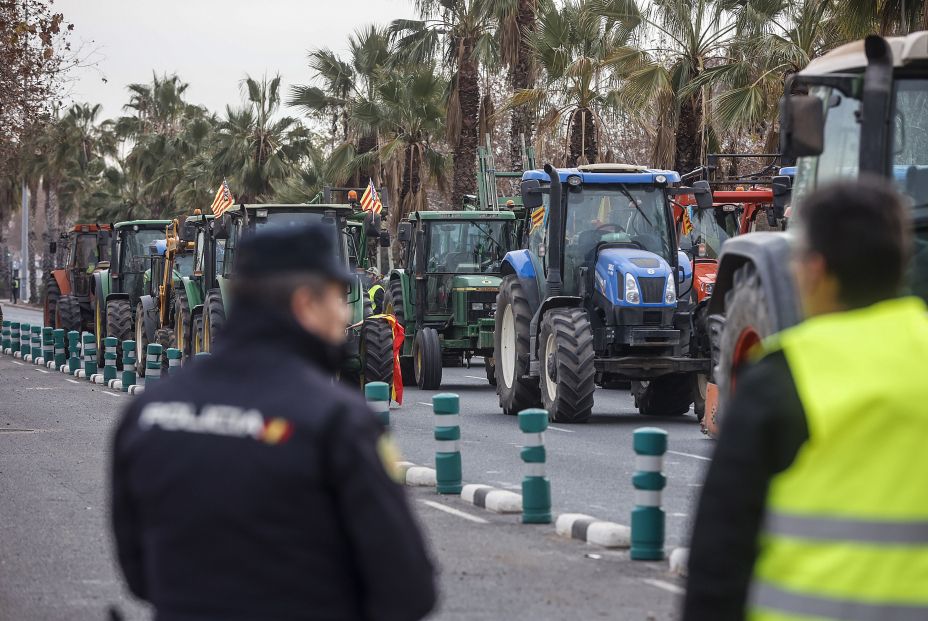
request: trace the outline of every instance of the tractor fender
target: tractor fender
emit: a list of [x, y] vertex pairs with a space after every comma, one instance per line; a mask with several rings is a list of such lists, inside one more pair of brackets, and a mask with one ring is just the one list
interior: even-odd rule
[[191, 281], [189, 277], [183, 277], [181, 281], [177, 286], [180, 287], [182, 286], [186, 295], [188, 306], [192, 311], [195, 306], [202, 305], [203, 301], [200, 291], [195, 282]]
[[130, 299], [129, 294], [125, 293], [110, 293], [104, 297], [104, 305], [112, 300], [122, 299], [126, 299], [126, 300]]
[[229, 303], [231, 298], [228, 293], [229, 282], [228, 279], [222, 276], [218, 276], [217, 279], [218, 287], [220, 291], [220, 295], [224, 312], [227, 316], [229, 313]]
[[93, 295], [98, 298], [105, 300], [107, 299], [111, 289], [111, 280], [109, 270], [100, 270], [93, 273]]
[[777, 232], [756, 232], [727, 240], [721, 252], [715, 286], [708, 307], [708, 315], [724, 315], [726, 311], [725, 305], [726, 293], [732, 289], [734, 273], [746, 263], [753, 263], [759, 275], [770, 315], [774, 322], [774, 331], [780, 331], [796, 324], [802, 319], [795, 283], [790, 271], [791, 244], [789, 234]]
[[70, 295], [71, 291], [70, 282], [68, 278], [66, 269], [57, 269], [52, 271], [52, 275], [58, 285], [60, 291], [62, 296]]
[[501, 277], [513, 274], [517, 276], [528, 299], [529, 307], [537, 313], [543, 296], [546, 292], [546, 287], [543, 278], [543, 270], [536, 256], [528, 250], [516, 250], [507, 253], [501, 265]]
[[396, 281], [400, 282], [403, 294], [403, 311], [408, 323], [410, 320], [415, 318], [415, 312], [413, 306], [413, 298], [410, 286], [410, 281], [409, 274], [403, 269], [395, 269], [390, 272], [389, 281], [391, 282]]
[[158, 315], [158, 307], [155, 298], [149, 295], [143, 295], [140, 299], [140, 303], [142, 307], [142, 317], [136, 317], [136, 322], [141, 321], [149, 342], [154, 342], [155, 337], [155, 333], [158, 327], [159, 316]]

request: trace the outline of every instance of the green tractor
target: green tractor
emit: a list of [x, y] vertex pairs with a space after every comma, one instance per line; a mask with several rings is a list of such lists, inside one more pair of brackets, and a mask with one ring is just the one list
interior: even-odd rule
[[483, 356], [488, 380], [494, 384], [493, 334], [497, 292], [500, 284], [500, 265], [506, 253], [517, 246], [517, 219], [510, 211], [424, 211], [411, 213], [399, 227], [398, 240], [404, 244], [405, 269], [395, 269], [390, 272], [386, 307], [405, 328], [406, 335], [400, 359], [404, 382], [415, 383], [422, 389], [430, 390], [440, 387], [443, 362], [469, 364], [474, 355]]
[[156, 240], [163, 239], [169, 220], [136, 220], [117, 223], [113, 226], [111, 256], [108, 267], [93, 273], [93, 307], [94, 325], [98, 351], [103, 352], [103, 339], [108, 336], [116, 337], [119, 342], [134, 338], [135, 315], [143, 310], [141, 300], [151, 264], [150, 247]]
[[215, 221], [213, 214], [196, 214], [186, 218], [178, 231], [178, 245], [189, 255], [190, 266], [173, 284], [174, 291], [171, 315], [175, 345], [187, 357], [203, 351], [208, 351], [213, 339], [203, 340], [204, 317], [210, 318], [212, 329], [220, 328], [225, 318], [219, 279], [223, 269], [226, 239], [216, 239], [213, 229]]

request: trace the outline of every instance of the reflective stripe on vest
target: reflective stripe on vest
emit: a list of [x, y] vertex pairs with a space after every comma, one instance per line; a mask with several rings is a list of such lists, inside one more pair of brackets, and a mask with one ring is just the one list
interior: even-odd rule
[[767, 496], [767, 513], [754, 574], [750, 616], [751, 620], [832, 619], [853, 620], [928, 619], [928, 493], [928, 397], [928, 310], [920, 299], [906, 298], [882, 302], [864, 309], [813, 318], [783, 333], [765, 345], [782, 349], [805, 412], [809, 435], [790, 467], [772, 478]]

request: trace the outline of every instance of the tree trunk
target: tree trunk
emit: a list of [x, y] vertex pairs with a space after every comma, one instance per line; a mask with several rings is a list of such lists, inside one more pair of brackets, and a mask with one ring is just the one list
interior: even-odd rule
[[463, 43], [463, 48], [457, 76], [457, 85], [459, 96], [461, 118], [460, 125], [460, 132], [453, 150], [454, 165], [451, 204], [451, 209], [461, 209], [465, 194], [476, 194], [476, 167], [478, 138], [477, 134], [480, 99], [480, 94], [477, 65], [473, 57], [474, 39], [466, 39]]
[[[376, 134], [372, 133], [360, 136], [358, 142], [357, 155], [367, 154], [377, 148], [377, 138]], [[368, 169], [356, 172], [358, 187], [366, 187], [370, 180], [375, 177], [375, 165]]]
[[42, 234], [42, 263], [43, 279], [48, 278], [55, 267], [55, 256], [50, 250], [51, 242], [57, 241], [58, 237], [58, 231], [57, 198], [53, 194], [53, 184], [49, 181], [47, 177], [43, 177], [44, 205], [44, 210], [46, 227]]
[[572, 113], [570, 123], [569, 148], [567, 163], [567, 167], [574, 167], [580, 164], [593, 163], [597, 162], [598, 147], [595, 122], [592, 111], [586, 108], [578, 108]]
[[[536, 8], [537, 0], [519, 0], [519, 6], [516, 20], [520, 38], [516, 63], [509, 69], [509, 80], [513, 92], [520, 89], [529, 89], [534, 87], [536, 79], [535, 64], [531, 49], [526, 43], [527, 37], [534, 33], [536, 26]], [[533, 137], [533, 125], [532, 112], [525, 106], [512, 109], [510, 132], [510, 161], [514, 170], [520, 169], [523, 165], [523, 157], [522, 144], [531, 145]]]
[[35, 263], [36, 253], [36, 230], [37, 226], [36, 222], [38, 206], [38, 192], [39, 186], [38, 182], [30, 181], [29, 186], [30, 197], [29, 198], [29, 207], [28, 256], [27, 266], [29, 277], [29, 301], [33, 303], [39, 303]]
[[701, 165], [701, 155], [702, 137], [701, 133], [702, 115], [702, 105], [701, 98], [698, 93], [684, 100], [681, 104], [675, 139], [675, 146], [674, 169], [682, 174], [693, 170]]

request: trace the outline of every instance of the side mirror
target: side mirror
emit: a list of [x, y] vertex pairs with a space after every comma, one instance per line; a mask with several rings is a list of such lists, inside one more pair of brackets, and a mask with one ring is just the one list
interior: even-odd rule
[[185, 221], [180, 229], [179, 234], [181, 241], [186, 242], [193, 242], [196, 238], [197, 234], [197, 230], [195, 222], [191, 221]]
[[411, 240], [412, 236], [412, 224], [409, 222], [400, 222], [398, 229], [398, 239], [400, 242], [407, 243]]
[[379, 247], [386, 248], [390, 247], [391, 242], [391, 238], [389, 232], [385, 231], [381, 231], [379, 235]]
[[694, 182], [692, 186], [694, 191], [694, 195], [699, 209], [711, 209], [713, 206], [713, 195], [708, 181], [703, 180], [699, 180]]
[[57, 252], [58, 246], [57, 242], [53, 241], [49, 243], [49, 250], [50, 254], [56, 254]]
[[773, 206], [773, 210], [776, 218], [781, 219], [785, 216], [785, 210], [791, 199], [791, 192], [792, 178], [788, 176], [775, 176], [772, 180]]
[[231, 216], [228, 214], [223, 214], [218, 220], [214, 220], [212, 224], [214, 238], [218, 240], [224, 240], [229, 238], [231, 229]]
[[365, 231], [368, 238], [373, 238], [379, 236], [381, 225], [381, 217], [373, 212], [370, 212], [364, 216], [364, 221]]
[[521, 187], [521, 191], [524, 208], [530, 212], [535, 210], [543, 205], [543, 200], [540, 182], [536, 179], [522, 180]]
[[786, 95], [780, 101], [781, 152], [785, 158], [793, 158], [819, 155], [823, 152], [824, 142], [824, 120], [823, 103], [820, 98], [809, 95]]

